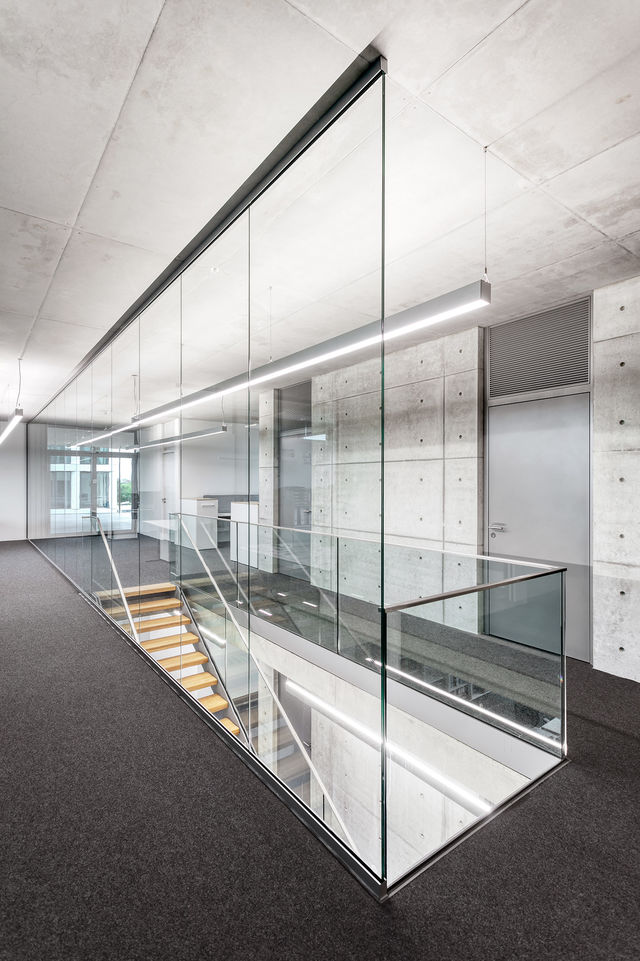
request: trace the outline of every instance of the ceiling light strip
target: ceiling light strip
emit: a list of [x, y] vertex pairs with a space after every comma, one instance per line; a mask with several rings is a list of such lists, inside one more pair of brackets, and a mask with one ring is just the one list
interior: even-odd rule
[[[377, 321], [351, 332], [302, 351], [262, 368], [265, 372], [252, 377], [242, 375], [229, 382], [227, 387], [201, 392], [190, 400], [182, 401], [135, 419], [129, 424], [74, 445], [69, 449], [77, 449], [126, 430], [134, 430], [161, 418], [170, 417], [205, 402], [227, 396], [242, 390], [253, 388], [269, 382], [398, 338], [488, 306], [491, 301], [491, 286], [488, 282], [481, 280], [385, 319], [385, 329], [383, 334]], [[333, 344], [337, 345], [332, 349], [321, 350]], [[289, 358], [295, 362], [287, 364]]]
[[14, 413], [10, 420], [8, 421], [0, 435], [0, 445], [11, 434], [23, 418], [23, 410], [19, 408], [16, 408]]

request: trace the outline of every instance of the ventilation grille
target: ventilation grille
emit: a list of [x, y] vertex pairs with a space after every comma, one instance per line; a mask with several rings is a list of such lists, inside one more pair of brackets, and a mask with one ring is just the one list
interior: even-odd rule
[[581, 384], [589, 382], [589, 336], [590, 302], [588, 298], [578, 302], [489, 329], [490, 398], [499, 397], [527, 392]]

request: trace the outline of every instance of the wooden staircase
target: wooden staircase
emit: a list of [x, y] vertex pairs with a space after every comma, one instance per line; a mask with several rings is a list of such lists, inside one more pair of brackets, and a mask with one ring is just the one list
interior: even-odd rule
[[[176, 592], [176, 586], [168, 582], [126, 587], [123, 592], [142, 648], [157, 661], [160, 667], [181, 683], [182, 687], [212, 714], [218, 716], [229, 707], [229, 702], [215, 691], [219, 679], [207, 669], [210, 665], [208, 655], [199, 650], [200, 638], [186, 626], [191, 624], [191, 618], [182, 613], [182, 603]], [[122, 605], [122, 599], [119, 591], [103, 591], [98, 596], [105, 611], [118, 622], [123, 629], [131, 633], [127, 611]], [[241, 732], [238, 724], [229, 716], [217, 718], [227, 730], [236, 736]]]

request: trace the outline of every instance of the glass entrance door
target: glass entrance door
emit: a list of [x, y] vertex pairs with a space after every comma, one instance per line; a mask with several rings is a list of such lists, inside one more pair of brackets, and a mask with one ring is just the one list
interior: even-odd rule
[[91, 476], [92, 498], [91, 510], [100, 518], [104, 531], [125, 534], [135, 532], [135, 513], [132, 508], [135, 496], [134, 454], [106, 452], [97, 452], [92, 455], [92, 469]]

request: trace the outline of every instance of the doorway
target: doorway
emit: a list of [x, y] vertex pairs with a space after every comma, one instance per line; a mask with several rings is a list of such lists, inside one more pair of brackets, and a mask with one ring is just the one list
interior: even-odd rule
[[[591, 658], [590, 523], [590, 396], [587, 391], [562, 396], [495, 405], [488, 408], [487, 456], [488, 460], [488, 507], [487, 554], [566, 567], [566, 622], [565, 649], [569, 656], [589, 662]], [[511, 640], [522, 640], [522, 625], [508, 620], [518, 616], [506, 611], [490, 614], [490, 633]]]

